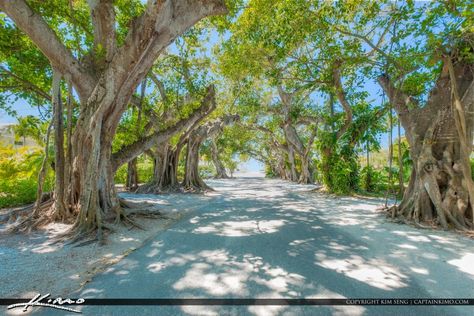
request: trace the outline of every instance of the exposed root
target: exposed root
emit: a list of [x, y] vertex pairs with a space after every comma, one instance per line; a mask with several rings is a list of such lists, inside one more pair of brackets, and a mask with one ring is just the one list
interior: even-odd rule
[[139, 229], [145, 230], [142, 226], [132, 219], [133, 217], [158, 218], [165, 218], [162, 214], [158, 209], [156, 204], [147, 202], [139, 202], [128, 200], [123, 199], [119, 199], [121, 208], [120, 216], [116, 217], [116, 224], [123, 222]]
[[138, 189], [130, 193], [147, 194], [161, 194], [174, 193], [178, 193], [182, 191], [180, 185], [161, 186], [161, 185], [155, 182], [151, 182], [140, 186], [139, 187]]
[[164, 187], [161, 186], [155, 182], [151, 182], [143, 185], [139, 187], [136, 191], [131, 193], [148, 194], [158, 194], [181, 193], [188, 193], [197, 194], [210, 192], [215, 190], [205, 184], [199, 186], [195, 185], [190, 185], [186, 186], [178, 184], [176, 185], [172, 185]]
[[[440, 224], [438, 219], [429, 221], [421, 222], [416, 208], [401, 208], [401, 205], [396, 205], [392, 206], [379, 208], [386, 213], [387, 217], [391, 218], [391, 222], [410, 225], [420, 229], [436, 229], [440, 228]], [[472, 228], [467, 225], [463, 225], [452, 216], [451, 213], [446, 212], [449, 222], [457, 232], [461, 232], [468, 235], [474, 235], [474, 231], [472, 231]]]
[[193, 186], [184, 186], [181, 190], [182, 193], [184, 193], [200, 194], [208, 192], [212, 192], [215, 190], [210, 187], [206, 185], [205, 187], [201, 186], [197, 186], [191, 185]]
[[34, 204], [20, 209], [16, 209], [7, 214], [7, 222], [12, 224], [8, 228], [8, 233], [28, 233], [38, 228], [54, 221], [53, 217], [51, 213], [52, 207], [55, 202], [51, 199], [41, 203], [37, 208]]

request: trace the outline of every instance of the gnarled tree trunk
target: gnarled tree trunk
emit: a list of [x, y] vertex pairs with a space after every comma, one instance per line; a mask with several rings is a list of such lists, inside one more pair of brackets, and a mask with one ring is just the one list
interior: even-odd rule
[[302, 157], [301, 158], [301, 171], [300, 176], [298, 182], [302, 184], [312, 184], [313, 182], [313, 177], [310, 168], [309, 154], [307, 154]]
[[213, 137], [217, 134], [220, 133], [225, 126], [239, 120], [239, 115], [228, 115], [207, 123], [199, 127], [192, 132], [190, 134], [187, 141], [187, 152], [185, 168], [185, 174], [183, 183], [183, 187], [185, 191], [197, 192], [211, 190], [211, 189], [201, 178], [199, 174], [199, 150], [202, 143], [207, 137]]
[[166, 192], [179, 191], [180, 187], [180, 184], [178, 180], [177, 174], [179, 158], [182, 147], [182, 145], [178, 145], [173, 148], [168, 142], [164, 144], [160, 144], [157, 149], [153, 151], [154, 167], [154, 171], [153, 178], [150, 182], [139, 187], [136, 192], [138, 193], [157, 194]]
[[127, 190], [134, 192], [138, 187], [139, 179], [138, 177], [137, 158], [135, 158], [127, 163], [127, 173], [126, 186]]
[[[201, 107], [197, 109], [187, 118], [181, 120], [171, 127], [163, 131], [158, 131], [135, 143], [122, 149], [114, 155], [114, 161], [116, 166], [130, 158], [150, 148], [153, 144], [157, 147], [155, 151], [151, 151], [154, 156], [154, 176], [151, 182], [144, 185], [137, 190], [138, 193], [156, 193], [177, 191], [181, 188], [177, 178], [177, 173], [180, 154], [182, 149], [186, 143], [189, 136], [199, 123], [216, 108], [215, 95], [215, 91], [214, 86], [209, 86], [205, 97], [201, 103]], [[174, 149], [169, 143], [170, 138], [184, 129], [187, 129], [181, 136]]]
[[187, 144], [187, 151], [185, 167], [185, 175], [183, 183], [183, 187], [185, 191], [199, 192], [201, 191], [212, 190], [202, 179], [199, 174], [199, 150], [204, 137], [197, 135], [193, 133], [189, 138]]
[[71, 81], [80, 99], [79, 117], [72, 136], [72, 167], [68, 169], [71, 174], [68, 178], [71, 182], [69, 191], [64, 200], [72, 213], [77, 215], [72, 232], [80, 234], [96, 231], [101, 238], [104, 216], [115, 217], [118, 221], [123, 217], [113, 181], [113, 166], [111, 162], [111, 146], [121, 115], [125, 111], [133, 92], [149, 71], [158, 55], [177, 37], [201, 19], [208, 16], [227, 12], [225, 6], [221, 1], [181, 0], [148, 1], [142, 14], [131, 21], [129, 30], [123, 44], [119, 47], [116, 41], [116, 29], [115, 10], [112, 1], [89, 1], [94, 38], [94, 53], [99, 46], [105, 50], [105, 56], [91, 56], [94, 60], [89, 66], [80, 62], [62, 42], [42, 17], [30, 7], [25, 0], [8, 1], [0, 0], [0, 9], [8, 15], [20, 29], [26, 33], [48, 59], [54, 68]]
[[[282, 125], [287, 146], [289, 150], [288, 155], [291, 173], [291, 181], [298, 182], [304, 184], [309, 184], [313, 183], [312, 173], [311, 175], [310, 157], [311, 147], [314, 141], [316, 128], [314, 128], [306, 147], [299, 136], [294, 124], [295, 123], [291, 115], [291, 108], [294, 101], [294, 96], [298, 93], [298, 89], [292, 93], [286, 92], [280, 84], [277, 88], [283, 107], [282, 113], [285, 121]], [[294, 163], [294, 153], [295, 151], [300, 158], [301, 162], [301, 171], [299, 177], [296, 174]], [[315, 118], [308, 117], [304, 118], [305, 124], [318, 123]], [[303, 119], [300, 123], [302, 123]]]
[[306, 147], [301, 140], [294, 126], [288, 121], [284, 126], [285, 137], [290, 146], [297, 152], [300, 158], [301, 164], [301, 170], [298, 182], [302, 184], [313, 184], [313, 179], [311, 171], [310, 160], [311, 147], [314, 141], [316, 134], [316, 128], [314, 128], [308, 141]]
[[290, 145], [289, 144], [287, 153], [289, 168], [289, 174], [288, 179], [291, 181], [296, 182], [298, 181], [298, 177], [297, 173], [296, 168], [295, 156], [293, 147]]
[[178, 166], [180, 154], [183, 146], [177, 146], [176, 148], [167, 150], [163, 164], [163, 171], [160, 179], [159, 180], [159, 187], [160, 191], [175, 191], [179, 190], [180, 186], [178, 179]]
[[216, 174], [213, 178], [220, 179], [225, 179], [229, 178], [226, 171], [224, 164], [222, 162], [219, 157], [219, 151], [215, 140], [213, 138], [211, 141], [211, 158], [216, 170]]
[[453, 227], [461, 230], [472, 228], [473, 212], [473, 201], [469, 197], [470, 176], [466, 175], [468, 157], [472, 149], [469, 145], [469, 152], [462, 149], [462, 139], [457, 130], [455, 101], [453, 87], [456, 87], [465, 114], [462, 124], [467, 128], [464, 141], [468, 144], [472, 144], [473, 138], [474, 114], [474, 84], [472, 66], [461, 61], [455, 61], [451, 79], [449, 73], [450, 58], [444, 65], [443, 69], [430, 95], [426, 105], [422, 107], [417, 105], [415, 101], [394, 86], [386, 75], [379, 78], [380, 83], [388, 95], [398, 114], [410, 146], [410, 155], [414, 163], [408, 188], [405, 192], [401, 204], [391, 209], [391, 216], [413, 221], [419, 226], [423, 222], [438, 224], [445, 228]]

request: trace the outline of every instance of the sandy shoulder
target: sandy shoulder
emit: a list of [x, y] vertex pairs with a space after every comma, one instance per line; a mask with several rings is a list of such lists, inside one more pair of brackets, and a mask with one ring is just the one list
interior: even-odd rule
[[180, 220], [186, 214], [206, 202], [206, 196], [195, 197], [172, 194], [166, 195], [144, 195], [121, 194], [129, 199], [156, 203], [164, 218], [135, 218], [136, 222], [145, 229], [130, 228], [122, 225], [114, 226], [114, 233], [109, 234], [105, 246], [94, 243], [79, 247], [72, 245], [54, 242], [56, 237], [69, 228], [69, 225], [55, 223], [47, 226], [41, 230], [30, 234], [3, 235], [0, 239], [0, 297], [9, 298], [29, 298], [39, 293], [51, 293], [52, 297], [66, 297], [86, 284], [97, 274], [119, 261], [151, 239], [158, 235]]

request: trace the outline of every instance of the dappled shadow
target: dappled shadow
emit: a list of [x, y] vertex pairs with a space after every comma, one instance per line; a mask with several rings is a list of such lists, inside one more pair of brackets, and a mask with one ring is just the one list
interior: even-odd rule
[[[97, 277], [79, 295], [83, 297], [130, 298], [188, 298], [192, 297], [207, 298], [310, 298], [364, 297], [371, 298], [461, 297], [472, 295], [473, 278], [467, 265], [471, 259], [472, 241], [450, 233], [420, 231], [409, 227], [386, 222], [382, 214], [375, 210], [381, 201], [349, 198], [336, 198], [308, 192], [311, 187], [291, 184], [276, 180], [234, 180], [213, 180], [211, 185], [219, 189], [215, 195], [205, 197], [207, 204], [201, 205], [184, 220]], [[296, 307], [274, 306], [206, 307], [189, 306], [185, 307], [142, 307], [140, 314], [153, 314], [228, 315], [308, 315], [323, 314], [380, 315], [380, 308], [372, 306]], [[405, 307], [384, 308], [384, 315], [410, 314], [412, 310], [418, 315], [455, 315], [453, 308], [439, 307], [409, 309]], [[126, 307], [85, 307], [83, 311], [89, 311], [94, 314], [126, 314]]]

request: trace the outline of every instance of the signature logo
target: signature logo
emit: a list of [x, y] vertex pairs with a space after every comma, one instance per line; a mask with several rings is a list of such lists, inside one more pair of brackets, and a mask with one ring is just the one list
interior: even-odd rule
[[23, 307], [23, 312], [26, 312], [30, 306], [34, 306], [47, 307], [77, 313], [83, 313], [79, 310], [75, 309], [69, 307], [63, 306], [64, 304], [71, 305], [79, 305], [84, 303], [85, 299], [81, 298], [74, 300], [68, 298], [62, 299], [61, 297], [53, 299], [47, 297], [51, 296], [49, 292], [48, 294], [41, 296], [41, 294], [38, 294], [27, 303], [19, 303], [13, 304], [8, 306], [7, 309], [11, 309]]

